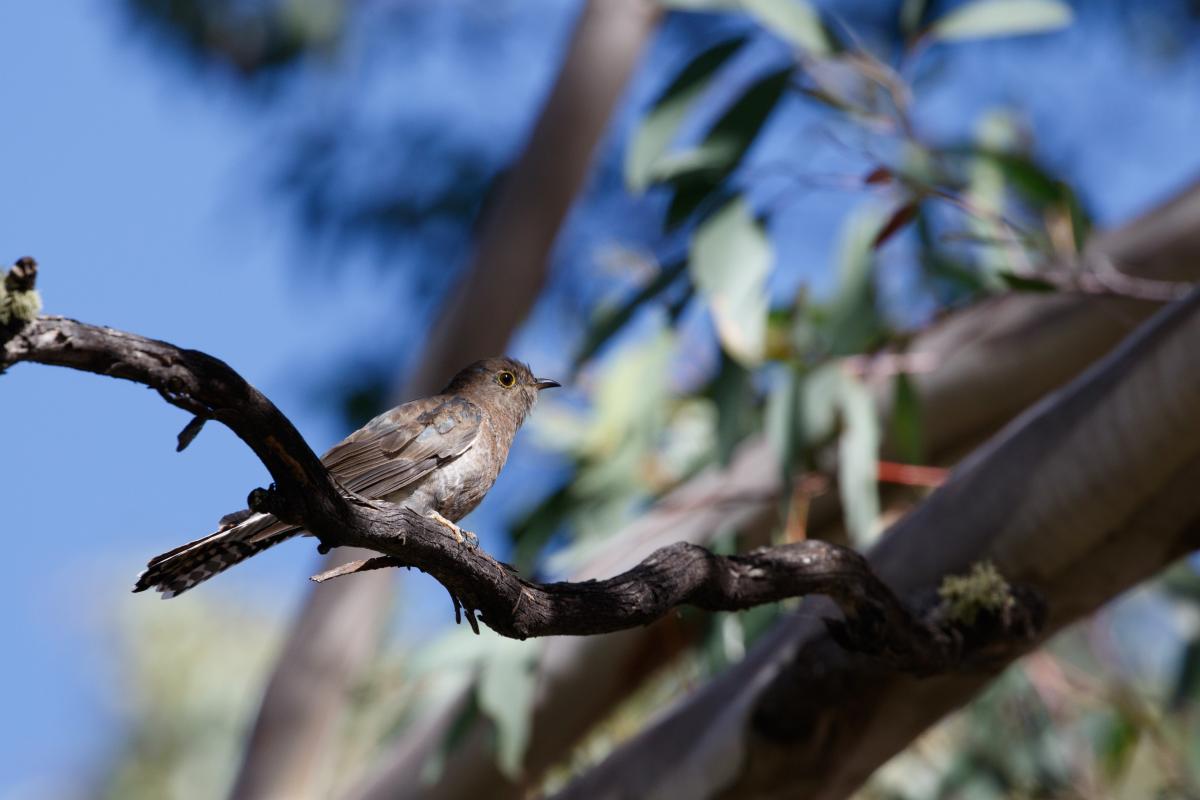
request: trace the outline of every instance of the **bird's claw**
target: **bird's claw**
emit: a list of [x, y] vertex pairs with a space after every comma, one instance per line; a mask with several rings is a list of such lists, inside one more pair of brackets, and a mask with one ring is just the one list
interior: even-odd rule
[[478, 537], [473, 532], [465, 530], [436, 511], [431, 511], [425, 516], [430, 519], [448, 528], [459, 544], [464, 544], [469, 537], [475, 545], [478, 541]]

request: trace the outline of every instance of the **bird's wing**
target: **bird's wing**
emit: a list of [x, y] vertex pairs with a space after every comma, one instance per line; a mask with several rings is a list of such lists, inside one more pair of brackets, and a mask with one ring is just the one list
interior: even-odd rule
[[[421, 479], [442, 464], [463, 455], [477, 439], [483, 417], [480, 408], [464, 398], [440, 396], [411, 402], [379, 416], [326, 453], [322, 460], [342, 485], [353, 492], [374, 498], [387, 496]], [[134, 591], [157, 587], [168, 597], [177, 595], [255, 553], [300, 532], [300, 528], [261, 513], [239, 512], [224, 517], [219, 531], [154, 558], [139, 578]]]
[[482, 413], [479, 407], [464, 398], [437, 396], [405, 404], [375, 419], [327, 452], [321, 459], [342, 485], [353, 492], [374, 498], [384, 497], [416, 482], [441, 465], [462, 455], [475, 443], [481, 427]]

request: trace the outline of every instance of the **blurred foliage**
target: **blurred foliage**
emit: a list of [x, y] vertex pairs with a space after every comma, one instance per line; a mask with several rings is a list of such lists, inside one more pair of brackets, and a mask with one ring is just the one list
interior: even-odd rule
[[[1014, 665], [971, 704], [922, 735], [911, 747], [879, 770], [859, 796], [866, 800], [1000, 800], [1004, 798], [1111, 798], [1117, 800], [1182, 799], [1200, 797], [1200, 761], [1196, 759], [1200, 728], [1193, 692], [1182, 705], [1170, 706], [1171, 682], [1154, 683], [1122, 663], [1123, 654], [1108, 649], [1118, 646], [1107, 615], [1058, 636], [1049, 646]], [[1177, 681], [1194, 680], [1196, 667], [1184, 658], [1180, 660]]]
[[344, 0], [143, 0], [123, 0], [130, 18], [150, 30], [179, 52], [200, 63], [215, 61], [226, 63], [246, 77], [289, 66], [312, 51], [331, 47], [340, 37], [347, 7]]
[[169, 609], [163, 604], [130, 603], [122, 616], [119, 639], [125, 648], [119, 697], [122, 715], [128, 719], [128, 732], [117, 748], [114, 771], [107, 779], [103, 796], [123, 800], [222, 797], [233, 779], [245, 726], [258, 705], [258, 689], [272, 661], [279, 638], [278, 630], [265, 620], [255, 619], [235, 608], [180, 603]]
[[[921, 101], [945, 80], [943, 52], [1016, 36], [1055, 35], [1072, 22], [1071, 6], [1059, 0], [986, 0], [824, 4], [793, 0], [673, 0], [661, 47], [646, 64], [649, 92], [596, 164], [592, 184], [559, 243], [561, 268], [547, 293], [575, 302], [574, 331], [554, 334], [554, 350], [576, 370], [575, 395], [545, 403], [532, 421], [536, 441], [561, 453], [568, 466], [512, 524], [512, 562], [527, 575], [560, 576], [584, 562], [647, 505], [701, 469], [728, 461], [747, 437], [766, 434], [787, 487], [836, 487], [851, 540], [866, 545], [882, 529], [878, 468], [883, 444], [909, 464], [931, 464], [920, 395], [902, 364], [910, 336], [940, 313], [1008, 291], [1049, 291], [1071, 278], [1092, 223], [1085, 200], [1044, 161], [1020, 109], [991, 108], [955, 137], [934, 136]], [[547, 4], [353, 4], [338, 0], [124, 0], [133, 18], [194, 63], [228, 68], [249, 87], [299, 95], [272, 144], [273, 184], [309, 238], [333, 255], [349, 245], [373, 245], [389, 268], [406, 270], [406, 310], [426, 321], [468, 250], [472, 231], [524, 125], [456, 124], [411, 111], [401, 71], [427, 51], [447, 47], [476, 64], [479, 84], [489, 89], [490, 53], [547, 37]], [[1179, 678], [1171, 685], [1137, 685], [1077, 630], [1013, 669], [978, 701], [930, 733], [878, 775], [863, 796], [875, 798], [1190, 797], [1195, 781], [1195, 697], [1200, 680], [1200, 624], [1193, 624], [1177, 654]], [[454, 631], [404, 661], [388, 656], [351, 711], [347, 763], [363, 761], [432, 704], [466, 690], [440, 756], [486, 724], [502, 771], [516, 777], [528, 738], [538, 645]], [[112, 797], [169, 796], [200, 767], [227, 776], [244, 703], [227, 695], [200, 708], [166, 690], [134, 709], [134, 736], [114, 779]], [[732, 615], [681, 614], [687, 651], [594, 731], [549, 784], [601, 758], [671, 697], [738, 659], [789, 605]], [[837, 242], [827, 270], [785, 234], [788, 202], [825, 171], [811, 162], [812, 126], [843, 143], [835, 175], [820, 178], [857, 203], [834, 228], [813, 233]], [[329, 393], [356, 425], [387, 403], [398, 348], [385, 344], [389, 359], [355, 358]], [[137, 671], [152, 694], [158, 680], [190, 681], [198, 674], [155, 647]], [[605, 274], [592, 268], [598, 240], [636, 254]], [[1196, 618], [1194, 573], [1174, 577], [1174, 603]], [[175, 724], [212, 730], [212, 745], [185, 746]], [[781, 503], [779, 537], [809, 534], [787, 521], [793, 502]], [[161, 638], [179, 642], [190, 635], [183, 623]], [[428, 764], [421, 780], [437, 780], [441, 757]], [[876, 413], [884, 396], [894, 399], [887, 420]], [[721, 547], [738, 544], [731, 530], [717, 534]], [[445, 93], [470, 97], [470, 86], [455, 85]]]

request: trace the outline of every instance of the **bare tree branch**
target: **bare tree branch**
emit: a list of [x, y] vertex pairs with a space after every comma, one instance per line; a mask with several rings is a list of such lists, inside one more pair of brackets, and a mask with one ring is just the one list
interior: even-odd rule
[[[460, 545], [438, 525], [408, 509], [343, 493], [283, 414], [225, 363], [205, 354], [112, 329], [96, 327], [59, 317], [40, 317], [20, 328], [4, 345], [0, 368], [24, 361], [62, 366], [132, 380], [155, 388], [167, 401], [201, 417], [225, 423], [257, 453], [277, 483], [250, 493], [249, 507], [304, 526], [329, 546], [349, 545], [377, 550], [386, 557], [366, 565], [418, 567], [443, 583], [475, 628], [475, 615], [496, 632], [511, 637], [607, 633], [650, 623], [682, 603], [710, 610], [735, 610], [798, 595], [820, 593], [835, 599], [846, 621], [832, 623], [839, 639], [877, 654], [898, 669], [919, 673], [944, 671], [969, 663], [973, 655], [951, 619], [937, 612], [928, 620], [914, 616], [870, 570], [861, 556], [848, 549], [817, 541], [757, 550], [743, 556], [721, 557], [686, 542], [663, 548], [627, 572], [604, 581], [540, 584], [527, 581], [477, 547]], [[1004, 622], [1002, 634], [1028, 639], [1037, 629], [1037, 603], [1033, 602]]]

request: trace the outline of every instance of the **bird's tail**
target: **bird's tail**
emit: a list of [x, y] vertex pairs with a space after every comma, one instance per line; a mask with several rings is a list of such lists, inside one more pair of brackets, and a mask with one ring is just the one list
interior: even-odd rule
[[158, 590], [164, 598], [174, 597], [253, 555], [301, 532], [301, 528], [277, 521], [274, 517], [264, 514], [251, 514], [233, 524], [226, 524], [216, 532], [151, 559], [146, 569], [139, 575], [133, 591], [140, 592], [152, 587]]

